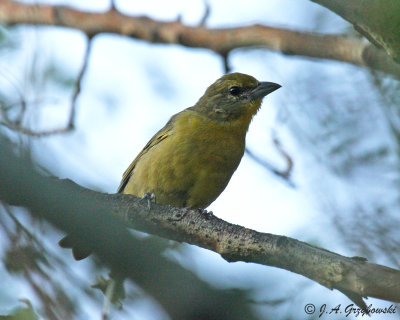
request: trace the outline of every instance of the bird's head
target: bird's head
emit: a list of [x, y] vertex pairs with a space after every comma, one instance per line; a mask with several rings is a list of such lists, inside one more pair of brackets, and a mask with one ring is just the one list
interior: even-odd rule
[[252, 118], [256, 114], [261, 105], [262, 100], [265, 96], [281, 87], [280, 85], [272, 82], [261, 82], [251, 76], [240, 73], [231, 73], [223, 76], [211, 85], [193, 108], [195, 110], [202, 113], [215, 120], [227, 122], [246, 119], [249, 123]]

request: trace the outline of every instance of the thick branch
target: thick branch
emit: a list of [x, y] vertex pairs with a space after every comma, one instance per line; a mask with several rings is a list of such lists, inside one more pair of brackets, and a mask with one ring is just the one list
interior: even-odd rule
[[330, 10], [336, 13], [351, 23], [356, 29], [373, 43], [382, 48], [400, 64], [400, 1], [396, 0], [345, 0], [311, 0], [324, 6]]
[[[149, 212], [146, 201], [133, 196], [116, 194], [105, 194], [84, 188], [68, 180], [60, 180], [45, 177], [37, 173], [23, 161], [15, 157], [8, 149], [2, 146], [3, 155], [0, 159], [0, 199], [10, 204], [26, 207], [37, 213], [40, 213], [67, 232], [78, 232], [98, 255], [105, 251], [104, 242], [100, 244], [91, 237], [99, 238], [100, 230], [114, 222], [107, 213], [111, 212], [127, 226], [174, 240], [190, 243], [217, 252], [228, 261], [239, 261], [252, 262], [284, 269], [303, 275], [331, 289], [338, 289], [359, 304], [363, 303], [361, 297], [374, 297], [400, 303], [400, 271], [368, 262], [362, 258], [349, 258], [288, 237], [258, 232], [226, 222], [214, 216], [203, 213], [196, 210], [180, 209], [165, 205], [154, 204]], [[111, 246], [113, 241], [118, 241], [125, 231], [122, 226], [117, 236], [106, 238], [106, 246]], [[98, 224], [92, 228], [92, 234], [88, 233], [88, 228], [94, 221]], [[126, 266], [120, 260], [118, 265]], [[124, 259], [118, 255], [119, 260]]]
[[247, 300], [247, 293], [243, 290], [223, 290], [214, 288], [196, 277], [193, 273], [168, 259], [162, 254], [168, 247], [167, 242], [158, 240], [150, 237], [145, 239], [136, 237], [130, 233], [118, 219], [110, 217], [109, 213], [113, 206], [109, 206], [114, 201], [105, 194], [93, 192], [68, 181], [63, 181], [42, 176], [33, 169], [28, 159], [17, 158], [12, 151], [13, 147], [0, 133], [0, 200], [29, 208], [32, 214], [44, 218], [59, 228], [67, 232], [75, 232], [81, 244], [91, 246], [104, 265], [109, 266], [113, 274], [131, 279], [161, 304], [172, 319], [199, 319], [199, 314], [206, 319], [236, 320], [243, 319], [256, 319]]
[[347, 62], [359, 66], [368, 67], [400, 77], [400, 65], [396, 64], [385, 52], [360, 39], [347, 37], [342, 35], [328, 35], [305, 32], [299, 32], [286, 29], [257, 25], [234, 28], [208, 29], [203, 26], [193, 27], [183, 25], [180, 21], [168, 22], [161, 22], [145, 17], [136, 17], [124, 15], [114, 10], [110, 10], [104, 13], [90, 13], [60, 6], [47, 6], [29, 5], [6, 0], [0, 0], [0, 23], [7, 25], [23, 24], [63, 26], [80, 30], [88, 35], [89, 37], [100, 33], [114, 33], [154, 43], [178, 44], [189, 47], [208, 48], [223, 56], [233, 49], [245, 47], [262, 47], [285, 54]]
[[[226, 260], [230, 262], [240, 261], [257, 263], [284, 269], [303, 275], [331, 289], [337, 289], [347, 295], [353, 293], [362, 297], [373, 297], [391, 301], [400, 302], [400, 271], [375, 264], [366, 262], [366, 259], [357, 257], [349, 258], [308, 244], [288, 237], [259, 232], [236, 225], [231, 224], [212, 215], [208, 216], [195, 210], [178, 209], [162, 205], [154, 205], [150, 213], [146, 211], [143, 203], [132, 197], [132, 199], [121, 199], [123, 205], [115, 204], [113, 212], [124, 221], [127, 226], [177, 241], [190, 243], [217, 252]], [[109, 195], [112, 199], [118, 195]], [[374, 275], [372, 280], [370, 275]]]

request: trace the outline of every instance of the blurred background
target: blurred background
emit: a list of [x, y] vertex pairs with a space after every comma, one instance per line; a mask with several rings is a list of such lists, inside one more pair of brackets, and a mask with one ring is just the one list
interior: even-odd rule
[[[259, 80], [280, 83], [282, 88], [267, 97], [251, 125], [247, 138], [248, 151], [283, 173], [287, 168], [288, 162], [273, 142], [276, 138], [293, 163], [289, 179], [282, 178], [246, 154], [225, 191], [208, 209], [226, 221], [259, 231], [289, 236], [347, 256], [362, 256], [373, 262], [399, 269], [399, 156], [400, 100], [399, 81], [392, 76], [340, 62], [285, 55], [260, 48], [234, 49], [227, 58], [231, 71], [251, 74]], [[195, 104], [207, 87], [225, 72], [223, 58], [209, 50], [166, 44], [156, 44], [111, 34], [100, 34], [94, 38], [76, 102], [75, 129], [69, 132], [37, 138], [0, 125], [0, 133], [13, 140], [21, 152], [45, 171], [98, 191], [114, 193], [126, 168], [147, 142], [175, 113]], [[93, 257], [76, 263], [69, 250], [58, 248], [57, 242], [64, 234], [45, 222], [37, 220], [24, 210], [1, 204], [0, 212], [0, 314], [9, 314], [18, 309], [33, 310], [40, 319], [101, 319], [103, 300], [101, 292], [90, 287], [101, 276], [107, 276], [108, 271]], [[82, 67], [88, 40], [81, 31], [57, 27], [15, 25], [11, 27], [0, 26], [0, 104], [8, 117], [33, 130], [49, 130], [65, 126], [79, 73]], [[311, 302], [318, 308], [324, 304], [329, 307], [350, 305], [351, 301], [338, 291], [332, 291], [299, 275], [275, 268], [242, 262], [228, 263], [216, 253], [190, 245], [170, 243], [165, 255], [213, 286], [222, 289], [245, 289], [251, 302], [251, 307], [259, 319], [307, 319], [303, 306]], [[319, 33], [357, 35], [350, 24], [325, 8], [306, 0], [272, 0], [268, 1], [210, 0], [206, 28], [235, 27], [258, 24]], [[139, 1], [117, 0], [114, 5], [121, 13], [137, 16], [144, 15], [157, 20], [173, 20], [179, 17], [185, 25], [197, 25], [205, 12], [205, 2], [201, 0]], [[157, 302], [134, 284], [126, 283], [126, 295], [122, 309], [114, 307], [109, 316], [113, 319], [170, 319]], [[104, 0], [38, 2], [67, 5], [85, 11], [101, 12], [109, 9], [111, 2]], [[388, 307], [391, 303], [369, 298], [374, 307]], [[398, 319], [398, 315], [385, 315], [385, 319]], [[346, 315], [330, 315], [335, 319], [343, 319]]]

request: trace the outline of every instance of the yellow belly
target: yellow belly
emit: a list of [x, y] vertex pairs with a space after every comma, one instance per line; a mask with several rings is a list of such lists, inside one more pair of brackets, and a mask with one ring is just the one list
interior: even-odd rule
[[123, 192], [141, 197], [146, 193], [154, 193], [156, 197], [156, 202], [181, 207], [205, 208], [216, 199], [225, 188], [235, 170], [239, 164], [244, 152], [246, 128], [213, 121], [193, 111], [186, 111], [181, 113], [174, 123], [170, 135], [164, 140], [150, 149], [139, 159]]

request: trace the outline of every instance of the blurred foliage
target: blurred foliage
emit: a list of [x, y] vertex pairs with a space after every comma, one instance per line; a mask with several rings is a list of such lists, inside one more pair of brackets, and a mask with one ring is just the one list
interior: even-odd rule
[[400, 223], [400, 191], [399, 187], [400, 175], [399, 143], [400, 115], [400, 84], [398, 80], [379, 73], [362, 72], [340, 66], [339, 78], [331, 78], [323, 68], [313, 72], [312, 68], [300, 79], [293, 80], [297, 84], [292, 86], [296, 90], [292, 100], [286, 101], [284, 121], [306, 153], [314, 158], [315, 163], [309, 174], [309, 186], [322, 212], [329, 215], [333, 227], [349, 250], [354, 253], [367, 256], [370, 260], [383, 261], [399, 267], [400, 262], [400, 254], [397, 249], [400, 245], [398, 234]]
[[[69, 275], [68, 266], [63, 262], [43, 245], [42, 241], [37, 238], [35, 229], [39, 228], [40, 221], [36, 221], [34, 230], [30, 231], [29, 224], [23, 223], [17, 218], [17, 214], [26, 221], [31, 220], [20, 209], [10, 207], [6, 205], [0, 205], [0, 229], [3, 236], [7, 238], [9, 245], [6, 249], [2, 258], [2, 262], [9, 273], [18, 284], [22, 278], [25, 284], [34, 292], [41, 301], [42, 307], [40, 310], [46, 319], [71, 319], [76, 313], [76, 303], [65, 293], [68, 291], [62, 278], [56, 277], [57, 271]], [[48, 229], [50, 226], [43, 225], [43, 230]]]
[[23, 306], [19, 307], [14, 310], [8, 315], [0, 315], [0, 320], [38, 320], [39, 318], [36, 314], [30, 301], [26, 299], [22, 299], [21, 301], [27, 305], [24, 308]]
[[63, 89], [72, 88], [75, 86], [76, 81], [74, 77], [65, 70], [60, 70], [59, 66], [53, 62], [48, 64], [47, 65], [43, 75], [47, 82], [58, 85], [59, 86]]
[[126, 297], [126, 295], [125, 288], [123, 283], [123, 279], [117, 278], [119, 279], [115, 279], [111, 277], [107, 278], [100, 276], [97, 280], [95, 284], [90, 287], [97, 289], [98, 289], [104, 294], [102, 295], [108, 296], [108, 294], [107, 290], [109, 290], [110, 286], [113, 286], [112, 293], [110, 300], [112, 304], [116, 305], [121, 310], [123, 305], [122, 302]]
[[6, 251], [5, 256], [3, 261], [6, 268], [10, 273], [23, 273], [29, 270], [33, 272], [37, 272], [46, 277], [46, 275], [40, 266], [41, 263], [49, 267], [49, 263], [44, 255], [44, 252], [40, 252], [37, 248], [29, 244], [26, 245], [18, 246], [14, 246], [10, 248]]
[[383, 110], [391, 126], [391, 128], [397, 139], [399, 145], [400, 141], [400, 81], [395, 80], [390, 77], [385, 76], [375, 72], [371, 72], [371, 77], [374, 84], [379, 93], [382, 102]]
[[18, 41], [19, 39], [18, 34], [12, 32], [11, 33], [9, 29], [4, 27], [0, 25], [0, 52], [4, 52], [8, 50], [14, 50], [18, 48]]
[[[155, 297], [173, 319], [255, 319], [253, 312], [247, 300], [248, 290], [240, 289], [231, 289], [227, 290], [215, 288], [200, 279], [190, 271], [162, 256], [169, 242], [152, 237], [134, 237], [117, 219], [109, 219], [109, 201], [105, 198], [101, 199], [92, 194], [90, 190], [82, 189], [77, 185], [72, 189], [63, 181], [44, 176], [36, 171], [29, 159], [17, 156], [12, 152], [14, 144], [0, 134], [0, 147], [3, 151], [3, 156], [0, 160], [3, 184], [1, 190], [2, 198], [15, 204], [26, 205], [33, 211], [32, 220], [39, 214], [45, 219], [38, 220], [43, 223], [40, 234], [42, 240], [46, 239], [46, 229], [50, 234], [53, 229], [44, 223], [47, 221], [67, 232], [81, 232], [79, 240], [85, 242], [97, 255], [104, 265], [132, 280]], [[52, 267], [45, 270], [52, 277], [42, 276], [42, 272], [46, 267], [39, 255], [26, 248], [19, 250], [17, 242], [27, 240], [36, 242], [33, 232], [26, 227], [29, 217], [25, 217], [23, 225], [8, 206], [4, 205], [4, 209], [13, 223], [1, 223], [3, 230], [10, 242], [18, 248], [17, 252], [7, 253], [7, 264], [12, 270], [24, 273], [24, 279], [40, 301], [42, 313], [49, 319], [69, 319], [73, 310], [70, 304], [57, 298], [71, 297], [78, 292], [79, 306], [83, 309], [89, 303], [88, 298], [81, 304], [84, 282], [76, 287], [71, 286], [71, 271], [76, 263], [65, 264], [45, 246], [41, 242], [35, 243], [47, 254], [47, 259]], [[12, 199], [26, 200], [29, 202], [13, 202]], [[60, 286], [63, 296], [55, 292]], [[12, 189], [7, 188], [11, 183], [15, 184]], [[25, 263], [30, 258], [37, 261]], [[25, 265], [34, 267], [34, 269], [25, 268]], [[112, 296], [106, 289], [106, 296]], [[16, 237], [20, 232], [24, 237]], [[54, 237], [50, 242], [55, 245]], [[15, 262], [16, 256], [21, 263]], [[93, 274], [88, 272], [85, 277]], [[123, 286], [116, 284], [116, 288]], [[58, 249], [58, 255], [62, 255]], [[130, 305], [136, 301], [130, 301]], [[93, 215], [91, 210], [97, 214]]]

